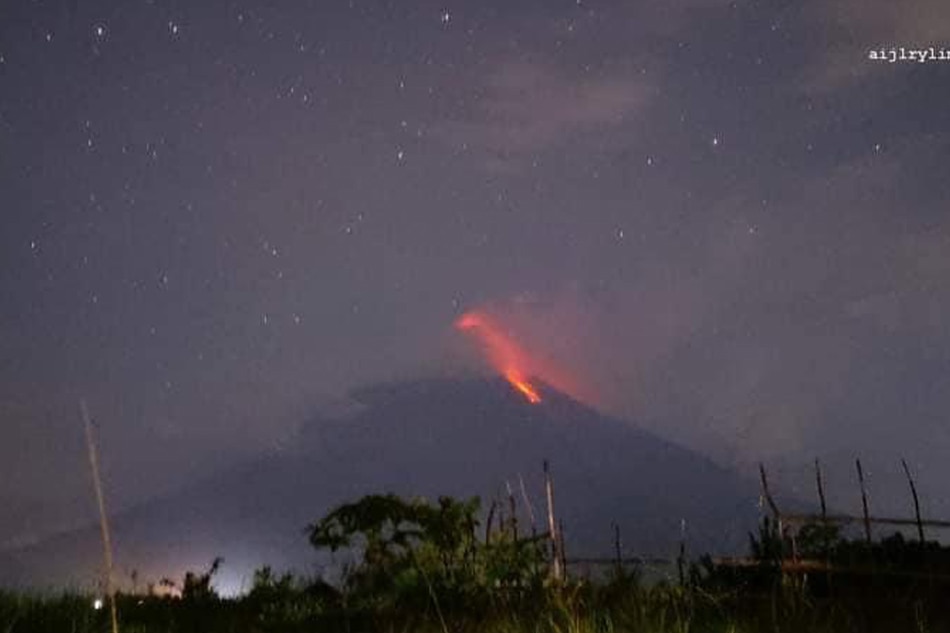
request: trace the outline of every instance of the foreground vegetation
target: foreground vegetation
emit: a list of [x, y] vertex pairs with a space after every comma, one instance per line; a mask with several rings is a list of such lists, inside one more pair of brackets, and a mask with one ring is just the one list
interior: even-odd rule
[[[826, 565], [808, 573], [791, 573], [786, 562], [791, 544], [766, 521], [752, 540], [753, 564], [725, 566], [707, 558], [691, 566], [681, 580], [647, 585], [635, 573], [616, 566], [600, 581], [576, 579], [551, 580], [543, 536], [520, 537], [514, 517], [493, 522], [479, 535], [477, 500], [459, 501], [443, 497], [437, 504], [388, 496], [373, 496], [339, 507], [308, 529], [310, 541], [317, 549], [353, 551], [357, 562], [347, 568], [338, 584], [259, 570], [247, 595], [225, 600], [215, 594], [212, 583], [218, 561], [203, 573], [190, 573], [180, 583], [178, 596], [120, 595], [117, 603], [123, 632], [234, 633], [328, 631], [555, 633], [692, 632], [899, 632], [950, 631], [950, 609], [944, 603], [949, 588], [947, 550], [935, 544], [907, 543], [899, 535], [878, 544], [848, 541], [827, 525], [804, 530], [796, 547], [805, 555]], [[108, 608], [95, 609], [93, 595], [35, 596], [0, 592], [0, 633], [108, 632]]]

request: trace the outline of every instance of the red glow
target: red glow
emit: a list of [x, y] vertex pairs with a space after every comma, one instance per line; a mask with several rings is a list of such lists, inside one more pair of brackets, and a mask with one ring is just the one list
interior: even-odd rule
[[483, 313], [472, 311], [463, 315], [456, 321], [455, 326], [462, 331], [470, 331], [479, 338], [484, 347], [491, 365], [517, 390], [532, 404], [541, 403], [541, 398], [536, 388], [528, 379], [529, 369], [528, 358], [521, 348]]

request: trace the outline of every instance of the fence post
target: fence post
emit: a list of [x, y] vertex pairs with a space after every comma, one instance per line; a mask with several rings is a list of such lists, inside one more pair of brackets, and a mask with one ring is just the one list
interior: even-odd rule
[[567, 577], [567, 562], [565, 542], [565, 533], [563, 520], [558, 520], [558, 552], [560, 556], [562, 577], [566, 579]]
[[918, 532], [919, 541], [922, 545], [925, 541], [925, 539], [920, 510], [918, 494], [917, 493], [915, 484], [906, 462], [902, 457], [901, 462], [910, 487], [913, 499]]
[[680, 585], [682, 587], [686, 587], [686, 519], [682, 517], [680, 524], [680, 529], [681, 535], [677, 558], [677, 567]]
[[543, 468], [545, 480], [549, 536], [551, 542], [552, 558], [552, 575], [555, 581], [559, 581], [563, 578], [563, 572], [561, 566], [561, 559], [559, 548], [558, 532], [555, 520], [553, 483], [552, 480], [548, 460], [543, 460]]
[[620, 529], [618, 524], [614, 521], [613, 525], [614, 537], [614, 546], [616, 563], [618, 578], [623, 575], [623, 570], [622, 551], [620, 535]]
[[497, 500], [493, 500], [488, 512], [485, 529], [485, 544], [488, 545], [491, 539], [491, 531], [492, 525], [497, 507]]
[[822, 473], [819, 460], [816, 457], [815, 462], [815, 468], [817, 489], [820, 502], [822, 520], [823, 522], [827, 521], [827, 510], [823, 484]]
[[510, 483], [506, 479], [506, 487], [508, 496], [510, 516], [510, 525], [512, 538], [513, 542], [517, 542], [518, 538], [518, 528], [517, 509], [515, 497]]
[[778, 531], [780, 536], [783, 534], [781, 514], [772, 496], [769, 488], [765, 469], [763, 464], [759, 463], [760, 476], [763, 493], [770, 508], [776, 520]]
[[862, 466], [860, 460], [861, 459], [855, 459], [856, 466], [861, 492], [864, 524], [866, 541], [870, 544], [872, 539], [871, 534], [871, 527], [866, 490]]

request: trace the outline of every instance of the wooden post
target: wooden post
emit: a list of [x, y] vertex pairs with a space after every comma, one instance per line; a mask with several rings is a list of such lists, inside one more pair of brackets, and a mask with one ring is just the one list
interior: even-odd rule
[[497, 501], [493, 500], [489, 510], [486, 523], [485, 534], [485, 543], [487, 546], [490, 542], [492, 522], [493, 522], [496, 509], [497, 509]]
[[682, 587], [686, 585], [686, 530], [686, 519], [682, 517], [680, 524], [680, 533], [681, 531], [677, 560], [677, 567], [680, 586]]
[[562, 576], [567, 579], [567, 562], [565, 542], [565, 533], [563, 520], [558, 520], [558, 552], [560, 556], [561, 564]]
[[761, 462], [759, 466], [761, 486], [763, 494], [773, 514], [777, 517], [779, 513], [778, 509], [771, 495], [769, 488], [765, 469], [763, 464]]
[[516, 501], [510, 484], [506, 479], [506, 488], [509, 502], [510, 522], [512, 541], [517, 543], [518, 537], [518, 525], [516, 505]]
[[779, 556], [783, 561], [785, 557], [785, 540], [786, 534], [781, 513], [770, 491], [764, 466], [761, 462], [759, 465], [761, 482], [764, 496], [773, 514], [776, 526], [779, 543]]
[[762, 484], [763, 494], [776, 520], [778, 532], [780, 536], [783, 534], [783, 530], [781, 514], [775, 501], [772, 496], [769, 488], [765, 469], [763, 464], [761, 462], [759, 465], [761, 484]]
[[560, 581], [563, 577], [563, 571], [561, 567], [561, 558], [559, 554], [559, 543], [555, 518], [553, 485], [548, 460], [543, 460], [543, 468], [545, 480], [549, 536], [551, 544], [552, 566], [552, 576], [556, 581]]
[[827, 519], [827, 510], [823, 484], [822, 473], [819, 460], [816, 457], [815, 462], [815, 468], [817, 489], [820, 502], [822, 520], [824, 523]]
[[623, 572], [622, 551], [620, 535], [620, 529], [618, 524], [614, 522], [612, 527], [614, 532], [614, 545], [616, 564], [618, 577], [622, 576]]
[[856, 466], [861, 492], [864, 524], [866, 541], [870, 544], [872, 539], [871, 532], [871, 528], [865, 482], [861, 463], [859, 459], [855, 459]]
[[477, 540], [476, 519], [470, 514], [467, 519], [469, 533], [471, 540], [468, 546], [466, 553], [469, 559], [469, 564], [474, 565], [475, 561], [477, 546]]
[[[816, 485], [820, 503], [822, 526], [827, 528], [827, 509], [823, 483], [823, 479], [819, 459], [815, 457], [815, 467]], [[827, 541], [823, 535], [822, 540], [825, 545], [823, 552], [825, 556], [826, 562], [828, 562], [829, 552]], [[830, 587], [830, 574], [827, 574], [827, 581]], [[797, 560], [797, 546], [795, 553]]]
[[117, 611], [113, 581], [113, 553], [104, 496], [99, 469], [99, 464], [97, 447], [93, 433], [92, 421], [85, 400], [80, 400], [80, 412], [83, 422], [88, 455], [97, 502], [103, 548], [105, 584], [105, 588], [110, 606], [111, 628], [113, 633], [119, 633]]
[[901, 462], [910, 487], [913, 499], [918, 532], [919, 541], [922, 545], [925, 542], [925, 538], [921, 516], [918, 496], [915, 484], [906, 462], [902, 457]]
[[504, 534], [506, 527], [505, 504], [503, 499], [496, 495], [495, 499], [497, 511], [497, 525], [498, 527], [497, 531], [502, 538], [504, 538]]

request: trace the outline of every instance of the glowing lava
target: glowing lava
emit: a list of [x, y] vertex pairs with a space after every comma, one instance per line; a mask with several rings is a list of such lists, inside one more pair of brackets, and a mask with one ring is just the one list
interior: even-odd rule
[[532, 404], [541, 403], [541, 398], [536, 388], [528, 379], [529, 370], [527, 357], [517, 344], [492, 322], [488, 316], [480, 312], [472, 311], [461, 316], [455, 323], [457, 329], [473, 333], [478, 337], [484, 347], [491, 365], [518, 391]]
[[518, 376], [515, 372], [510, 371], [505, 373], [505, 378], [518, 390], [527, 398], [530, 403], [535, 404], [540, 403], [541, 399], [533, 386], [526, 380]]

